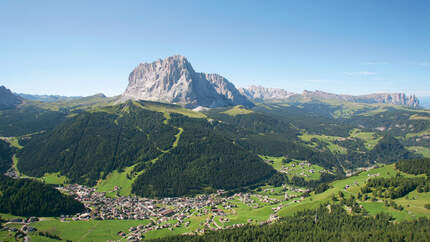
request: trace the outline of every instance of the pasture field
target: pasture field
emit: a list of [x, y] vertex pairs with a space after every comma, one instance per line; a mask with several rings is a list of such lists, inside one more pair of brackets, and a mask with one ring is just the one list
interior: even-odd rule
[[284, 163], [286, 157], [279, 157], [263, 156], [261, 155], [259, 156], [275, 169], [279, 171], [285, 172], [290, 179], [294, 176], [302, 177], [306, 180], [318, 180], [320, 177], [320, 175], [325, 169], [320, 166], [314, 164], [310, 164], [310, 163], [306, 161], [296, 160], [291, 161], [288, 163]]
[[[369, 170], [348, 178], [330, 183], [331, 188], [324, 192], [319, 194], [313, 194], [309, 197], [304, 199], [301, 203], [295, 203], [280, 210], [279, 215], [284, 216], [289, 216], [293, 215], [297, 212], [305, 209], [316, 208], [321, 204], [331, 202], [331, 197], [336, 195], [342, 191], [347, 199], [352, 195], [356, 196], [368, 179], [372, 177], [392, 177], [399, 173], [404, 176], [409, 177], [415, 177], [414, 175], [410, 175], [399, 171], [395, 169], [394, 164], [381, 167]], [[383, 202], [369, 202], [371, 201], [358, 202], [372, 215], [382, 212], [388, 213], [398, 220], [410, 219], [422, 216], [430, 217], [430, 210], [424, 208], [424, 204], [429, 202], [430, 193], [423, 193], [419, 194], [414, 191], [404, 197], [394, 200], [395, 202], [404, 207], [403, 211], [396, 210], [390, 207], [385, 207]], [[406, 197], [412, 197], [416, 200], [407, 200]]]
[[316, 139], [317, 139], [322, 142], [328, 143], [328, 145], [327, 147], [331, 152], [341, 154], [345, 154], [347, 153], [347, 149], [339, 145], [333, 143], [334, 141], [343, 139], [342, 137], [332, 136], [322, 135], [310, 134], [306, 133], [299, 136], [300, 139], [307, 142], [311, 142], [313, 144], [310, 146], [314, 147], [317, 145], [311, 140]]
[[428, 148], [427, 148], [420, 146], [411, 146], [406, 148], [409, 150], [415, 152], [422, 155], [427, 158], [430, 158], [430, 149]]
[[374, 132], [364, 132], [359, 129], [353, 129], [350, 134], [350, 137], [360, 139], [365, 142], [366, 146], [367, 149], [370, 150], [374, 148], [378, 143], [382, 137], [378, 135]]
[[[48, 232], [57, 235], [64, 240], [81, 241], [95, 241], [118, 240], [122, 238], [117, 234], [120, 232], [125, 232], [127, 233], [130, 227], [141, 225], [146, 225], [150, 220], [106, 220], [98, 221], [94, 220], [84, 221], [67, 221], [63, 222], [57, 219], [49, 219], [49, 220], [37, 222], [30, 225], [36, 227], [39, 231]], [[36, 238], [32, 239], [32, 241], [39, 241], [40, 235]]]
[[61, 176], [59, 172], [55, 173], [47, 173], [42, 177], [39, 179], [43, 182], [49, 184], [54, 184], [59, 185], [68, 183], [67, 182], [67, 177], [63, 176]]
[[243, 115], [253, 113], [254, 111], [247, 109], [244, 107], [240, 105], [236, 106], [234, 106], [234, 107], [223, 112], [222, 113], [232, 116]]
[[126, 168], [122, 171], [115, 170], [108, 175], [107, 175], [105, 179], [98, 182], [96, 186], [96, 191], [99, 192], [106, 192], [106, 195], [112, 197], [118, 195], [114, 192], [113, 191], [116, 186], [117, 187], [119, 188], [118, 194], [121, 196], [127, 196], [131, 194], [133, 179], [130, 179], [126, 176], [131, 173], [134, 167], [135, 166], [131, 166]]

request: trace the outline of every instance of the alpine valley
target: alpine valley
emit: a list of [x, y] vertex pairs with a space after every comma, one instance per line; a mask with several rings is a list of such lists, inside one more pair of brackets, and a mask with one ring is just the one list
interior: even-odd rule
[[0, 173], [0, 211], [1, 223], [0, 240], [9, 241], [28, 239], [35, 241], [69, 240], [74, 241], [138, 240], [185, 241], [262, 241], [305, 240], [318, 237], [321, 241], [410, 240], [428, 240], [430, 233], [430, 110], [423, 108], [416, 96], [399, 93], [387, 93], [356, 96], [335, 94], [319, 91], [291, 92], [287, 90], [257, 86], [239, 88], [221, 75], [196, 72], [184, 56], [173, 56], [150, 63], [139, 64], [129, 75], [129, 84], [121, 96], [109, 97], [101, 94], [85, 97], [74, 97], [22, 94], [16, 94], [4, 86], [0, 87]]

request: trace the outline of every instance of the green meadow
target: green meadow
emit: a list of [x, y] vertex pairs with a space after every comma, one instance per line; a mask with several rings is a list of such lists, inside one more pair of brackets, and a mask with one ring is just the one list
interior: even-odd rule
[[[63, 222], [57, 219], [50, 219], [34, 223], [31, 225], [38, 229], [38, 231], [48, 232], [58, 236], [64, 240], [79, 241], [95, 241], [118, 240], [122, 238], [118, 234], [119, 232], [123, 232], [127, 233], [130, 227], [141, 225], [145, 225], [150, 222], [147, 220], [110, 220], [98, 221], [94, 220], [84, 221], [67, 221]], [[39, 237], [36, 238], [32, 241], [38, 241]]]

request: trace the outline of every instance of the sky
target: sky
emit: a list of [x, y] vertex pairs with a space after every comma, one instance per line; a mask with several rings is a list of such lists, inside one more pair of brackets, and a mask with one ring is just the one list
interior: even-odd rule
[[430, 97], [430, 1], [402, 0], [374, 0], [276, 1], [190, 1], [186, 0], [164, 1], [94, 1], [31, 1], [1, 0], [0, 5], [0, 83], [17, 93], [75, 95], [84, 96], [102, 92], [110, 96], [121, 94], [128, 84], [128, 75], [139, 63], [148, 62], [178, 54], [186, 56], [197, 72], [219, 73], [239, 87], [253, 85], [280, 88], [295, 92], [306, 90], [319, 90], [343, 94], [362, 94], [384, 92], [402, 92]]

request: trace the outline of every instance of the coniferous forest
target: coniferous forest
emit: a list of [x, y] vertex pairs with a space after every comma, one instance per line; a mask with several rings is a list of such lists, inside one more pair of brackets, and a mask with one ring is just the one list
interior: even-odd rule
[[13, 150], [8, 143], [2, 140], [0, 140], [0, 173], [2, 174], [4, 173], [11, 167], [12, 161]]
[[21, 179], [15, 180], [2, 175], [0, 175], [0, 213], [8, 213], [20, 216], [56, 216], [79, 213], [85, 210], [83, 204], [71, 197], [61, 193], [52, 186], [48, 185], [29, 179]]

